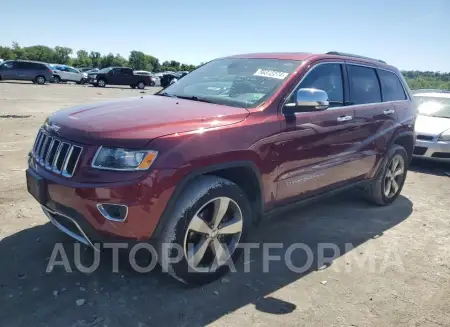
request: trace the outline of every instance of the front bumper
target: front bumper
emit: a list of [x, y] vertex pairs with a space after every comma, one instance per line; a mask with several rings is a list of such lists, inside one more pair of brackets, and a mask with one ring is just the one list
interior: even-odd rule
[[[75, 182], [61, 176], [57, 176], [38, 165], [28, 167], [26, 180], [39, 179], [41, 196], [37, 197], [31, 186], [28, 187], [29, 191], [41, 205], [44, 212], [53, 224], [66, 234], [87, 245], [94, 247], [94, 243], [115, 242], [119, 241], [131, 243], [149, 240], [157, 226], [174, 189], [165, 183], [173, 179], [175, 170], [159, 170], [144, 179], [119, 183], [110, 183], [96, 184]], [[126, 206], [127, 210], [126, 220], [121, 221], [109, 219], [98, 209], [98, 204], [116, 204]]]
[[414, 151], [413, 153], [414, 157], [421, 158], [450, 162], [450, 142], [438, 141], [436, 137], [431, 140], [423, 140], [417, 139], [415, 145]]

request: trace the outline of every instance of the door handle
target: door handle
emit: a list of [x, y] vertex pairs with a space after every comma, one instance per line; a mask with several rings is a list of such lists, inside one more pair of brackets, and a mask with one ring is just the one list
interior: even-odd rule
[[386, 111], [385, 109], [383, 113], [386, 115], [389, 115], [394, 113], [395, 111], [392, 109], [387, 109]]
[[343, 122], [352, 120], [354, 118], [351, 116], [341, 116], [337, 118], [338, 123], [339, 122]]

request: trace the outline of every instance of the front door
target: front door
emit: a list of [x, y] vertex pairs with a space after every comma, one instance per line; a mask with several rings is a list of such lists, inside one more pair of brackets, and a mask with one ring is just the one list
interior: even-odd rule
[[0, 67], [0, 76], [3, 77], [1, 78], [6, 80], [11, 79], [17, 79], [17, 75], [16, 72], [17, 68], [16, 66], [16, 62], [12, 61], [10, 61], [3, 63]]
[[[279, 163], [277, 177], [277, 199], [280, 204], [294, 201], [299, 197], [307, 197], [350, 182], [360, 177], [359, 168], [360, 163], [356, 148], [359, 141], [359, 135], [355, 134], [354, 109], [345, 107], [347, 92], [344, 75], [345, 68], [344, 63], [325, 63], [316, 64], [306, 75], [293, 93], [294, 97], [298, 88], [314, 88], [323, 90], [327, 92], [330, 100], [330, 107], [323, 111], [296, 113], [294, 117], [287, 117], [282, 120], [281, 132], [275, 146], [278, 153]], [[293, 102], [292, 98], [286, 102]]]

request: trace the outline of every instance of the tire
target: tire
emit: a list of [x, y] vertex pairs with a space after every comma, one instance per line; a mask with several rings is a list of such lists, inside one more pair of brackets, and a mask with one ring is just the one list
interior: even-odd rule
[[83, 85], [87, 83], [85, 82], [88, 81], [84, 78], [82, 78], [79, 83], [79, 84]]
[[155, 87], [156, 84], [155, 81], [152, 81], [150, 84], [151, 87]]
[[134, 89], [136, 88], [136, 85], [130, 85], [131, 88]]
[[143, 90], [141, 89], [145, 89], [145, 85], [146, 86], [144, 82], [141, 81], [137, 83], [137, 88]]
[[38, 75], [35, 79], [35, 82], [40, 85], [42, 85], [46, 83], [46, 80], [44, 76], [39, 75], [39, 77]]
[[[242, 252], [243, 248], [235, 248], [241, 243], [245, 242], [251, 227], [251, 207], [246, 195], [239, 186], [228, 180], [213, 176], [201, 176], [190, 183], [181, 196], [177, 204], [167, 217], [160, 237], [156, 242], [159, 262], [163, 269], [176, 279], [184, 283], [194, 285], [201, 285], [209, 283], [221, 277], [229, 271], [228, 261], [236, 262]], [[228, 252], [231, 256], [223, 256], [221, 261], [215, 259], [215, 248], [222, 243], [227, 245]], [[225, 212], [217, 209], [222, 205], [229, 207], [222, 219], [216, 220], [216, 227], [213, 227], [213, 217], [216, 212]], [[196, 264], [193, 256], [187, 243], [196, 245], [197, 252], [203, 259]], [[229, 232], [238, 230], [241, 232], [226, 235], [221, 233], [224, 229], [224, 221]], [[176, 258], [180, 250], [182, 255], [180, 260], [174, 263], [167, 260]], [[209, 271], [200, 271], [206, 266]], [[197, 232], [194, 227], [203, 231]], [[210, 234], [203, 234], [206, 230]], [[199, 251], [202, 247], [206, 251]]]
[[61, 78], [58, 76], [54, 76], [54, 83], [59, 84], [61, 82]]
[[[401, 192], [406, 179], [409, 161], [406, 150], [401, 145], [393, 145], [389, 150], [387, 155], [377, 176], [370, 184], [366, 190], [366, 198], [374, 204], [381, 206], [386, 206], [394, 202]], [[393, 173], [399, 173], [401, 169], [402, 173], [394, 177], [395, 185], [392, 178]]]
[[100, 79], [97, 81], [97, 85], [100, 87], [105, 87], [106, 85], [106, 81], [104, 79]]

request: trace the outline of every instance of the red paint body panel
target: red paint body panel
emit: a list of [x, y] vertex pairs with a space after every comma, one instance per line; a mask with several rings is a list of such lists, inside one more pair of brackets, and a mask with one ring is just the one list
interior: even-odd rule
[[[159, 96], [149, 96], [118, 100], [77, 107], [57, 112], [50, 117], [50, 121], [60, 126], [59, 137], [84, 147], [75, 175], [70, 179], [58, 176], [44, 169], [39, 165], [30, 164], [31, 168], [47, 181], [51, 201], [76, 210], [99, 233], [109, 236], [118, 236], [142, 241], [151, 237], [176, 188], [188, 174], [219, 164], [247, 161], [253, 164], [260, 178], [264, 211], [292, 202], [301, 198], [324, 192], [357, 181], [366, 180], [373, 177], [392, 139], [401, 133], [413, 131], [414, 115], [410, 101], [361, 106], [351, 106], [316, 112], [307, 112], [288, 118], [283, 115], [281, 109], [285, 100], [309, 69], [319, 61], [349, 59], [338, 56], [286, 53], [282, 54], [254, 54], [234, 56], [238, 58], [270, 58], [304, 60], [302, 64], [267, 101], [256, 108], [246, 109]], [[99, 145], [140, 149], [144, 148], [158, 151], [158, 157], [148, 171], [128, 172], [106, 171], [92, 168], [91, 164]], [[97, 203], [126, 204], [130, 210], [125, 222], [115, 222], [105, 219], [96, 208]], [[352, 61], [397, 71], [390, 66], [361, 59]], [[383, 111], [392, 107], [396, 112], [394, 116], [386, 116]], [[353, 120], [346, 122], [338, 122], [337, 117], [352, 116]]]

